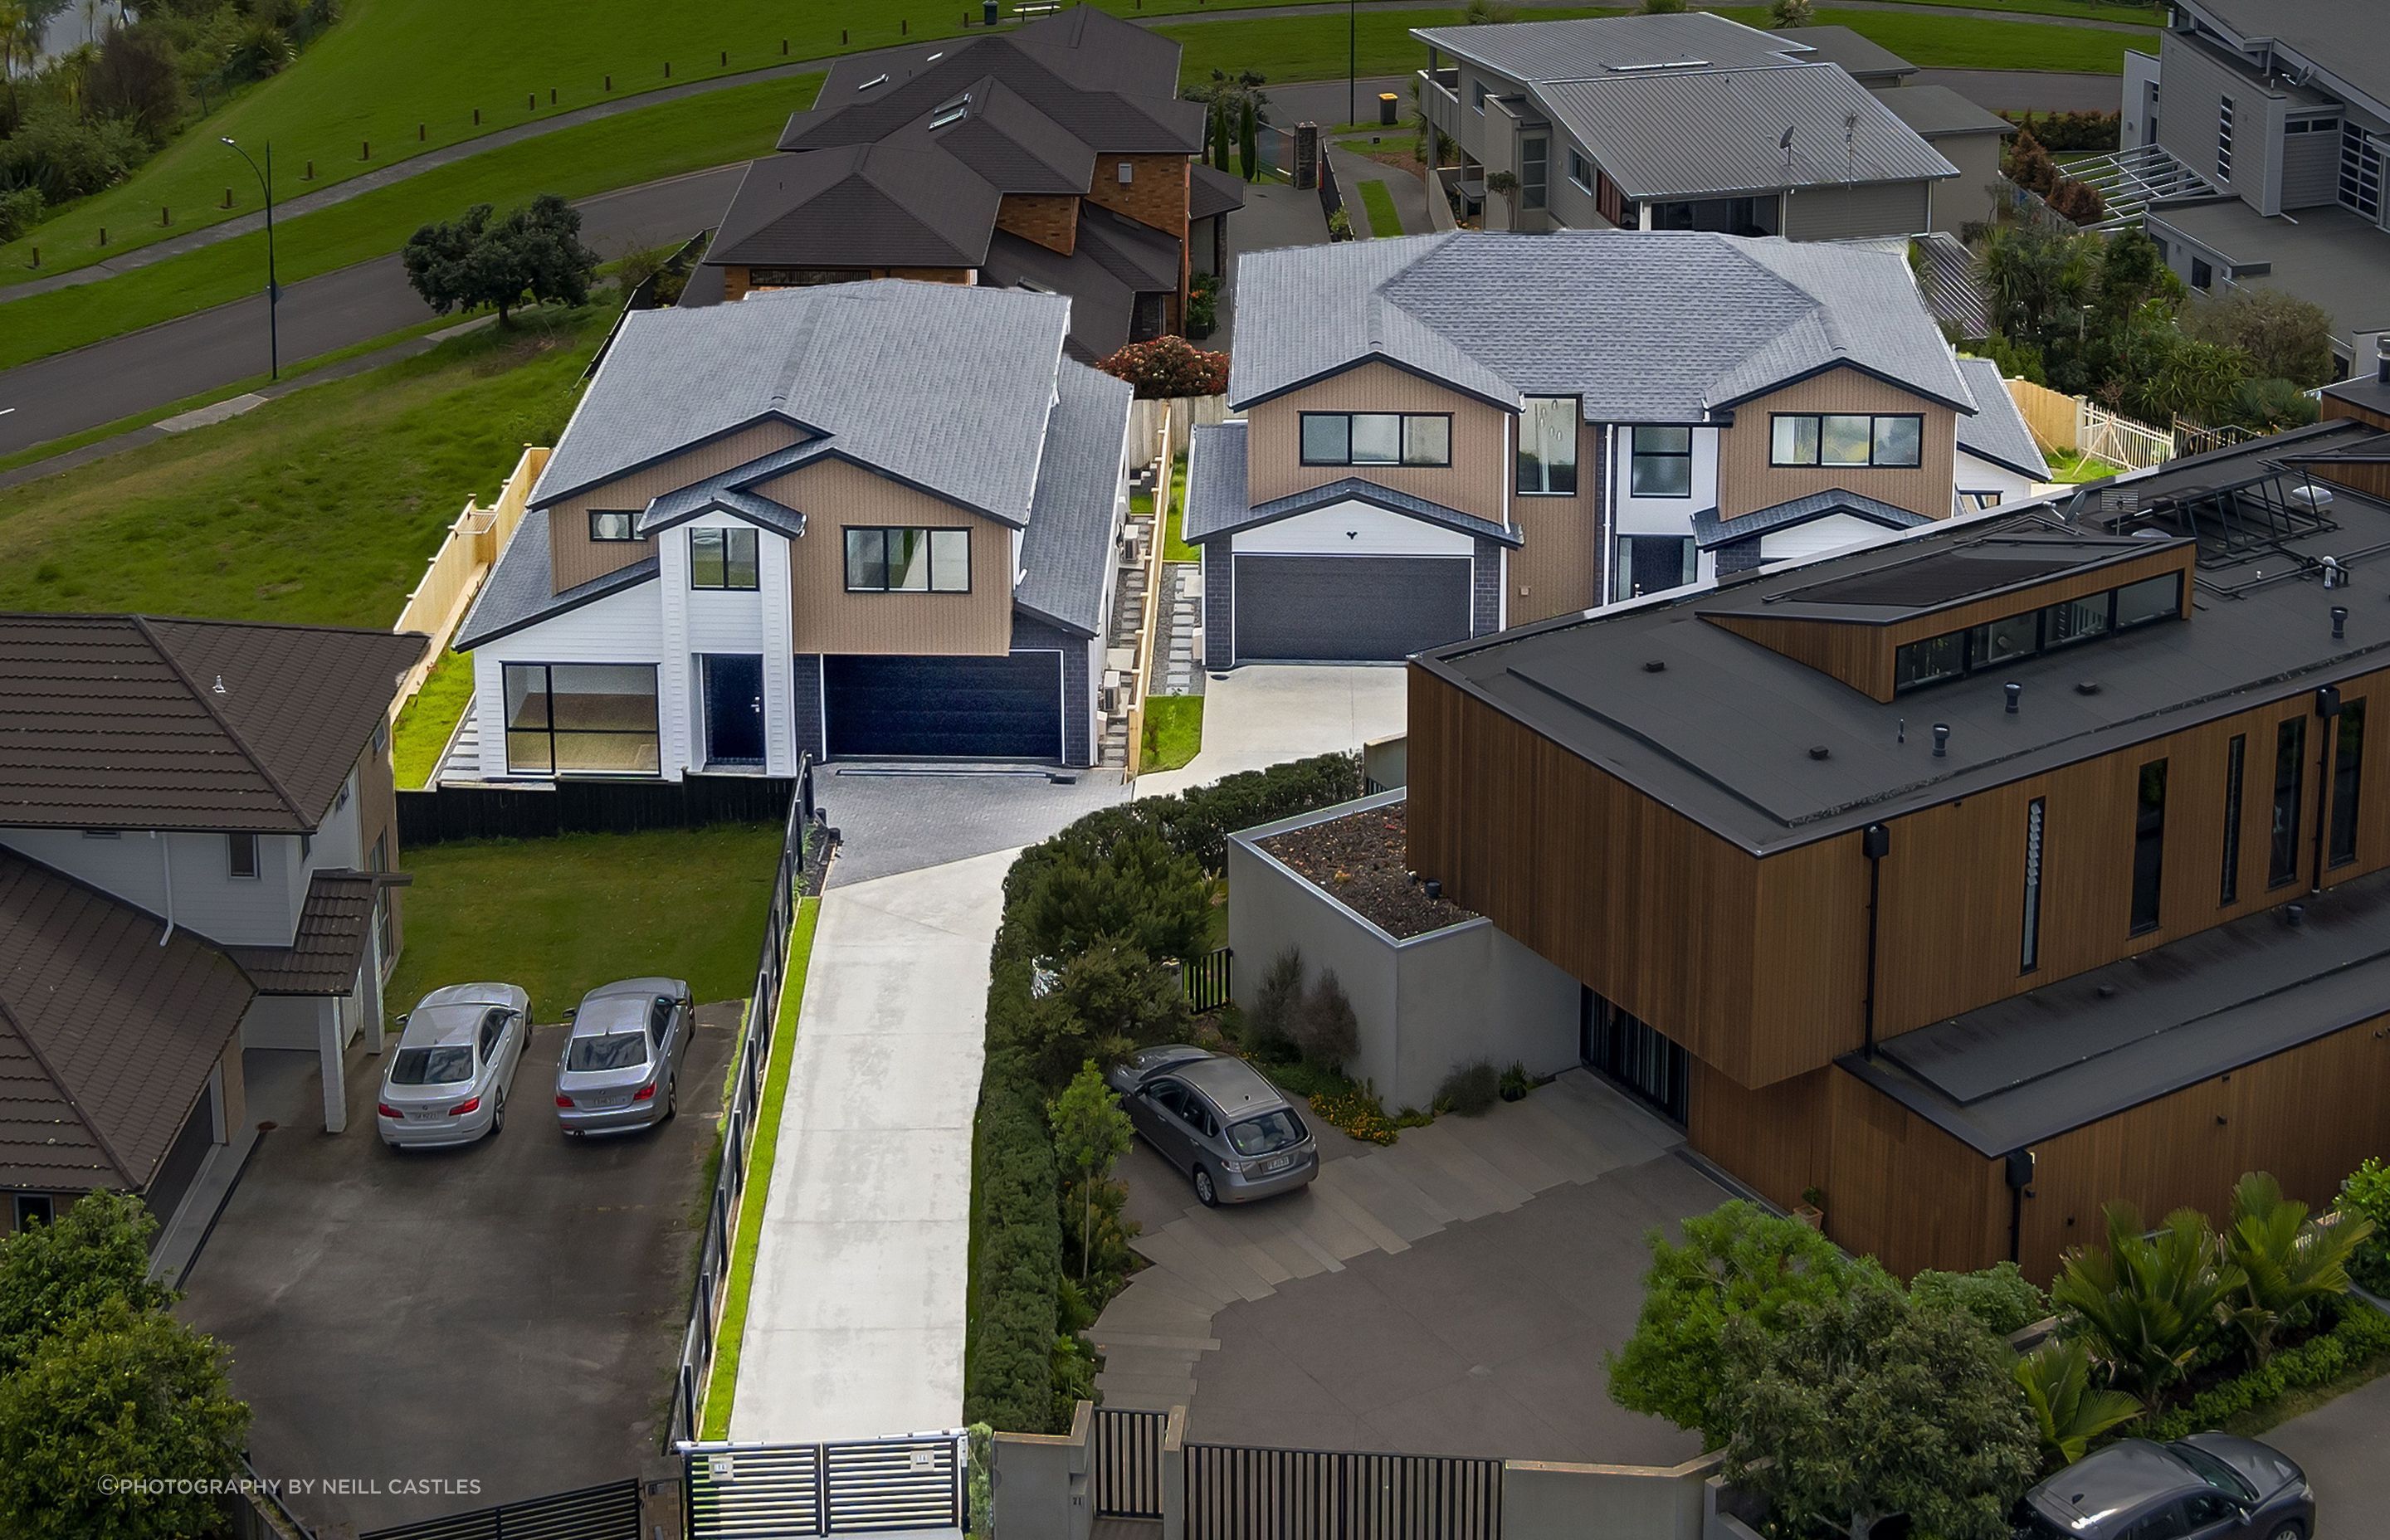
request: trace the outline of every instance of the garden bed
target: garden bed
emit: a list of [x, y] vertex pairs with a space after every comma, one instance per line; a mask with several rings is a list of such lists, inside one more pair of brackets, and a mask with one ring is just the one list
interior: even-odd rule
[[1477, 918], [1475, 913], [1444, 897], [1430, 898], [1424, 882], [1416, 880], [1407, 866], [1406, 802], [1397, 802], [1386, 806], [1358, 809], [1339, 818], [1306, 825], [1259, 841], [1260, 848], [1397, 940], [1426, 934]]

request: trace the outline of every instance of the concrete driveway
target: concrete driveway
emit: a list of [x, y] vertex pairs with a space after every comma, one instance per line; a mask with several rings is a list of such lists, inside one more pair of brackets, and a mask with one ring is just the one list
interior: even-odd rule
[[1160, 795], [1208, 783], [1227, 775], [1329, 752], [1357, 751], [1365, 740], [1403, 733], [1407, 718], [1407, 669], [1399, 664], [1248, 665], [1205, 680], [1202, 750], [1180, 769], [1139, 776], [1134, 789], [1138, 796]]
[[2260, 1435], [2304, 1468], [2316, 1492], [2319, 1540], [2342, 1540], [2377, 1534], [2390, 1509], [2390, 1466], [2382, 1458], [2386, 1440], [2390, 1440], [2390, 1377], [2384, 1377]]
[[[251, 1112], [284, 1124], [264, 1137], [186, 1281], [180, 1316], [230, 1347], [233, 1387], [254, 1410], [250, 1454], [263, 1475], [297, 1482], [350, 1481], [349, 1494], [293, 1490], [289, 1502], [310, 1525], [374, 1528], [635, 1476], [655, 1455], [689, 1292], [706, 1167], [738, 1007], [705, 1006], [685, 1068], [680, 1116], [655, 1131], [569, 1142], [554, 1124], [549, 1097], [564, 1028], [538, 1028], [517, 1075], [504, 1134], [463, 1149], [393, 1153], [371, 1131], [380, 1063], [359, 1053], [350, 1067], [350, 1132], [333, 1136], [311, 1130], [306, 1109], [321, 1106], [316, 1073], [257, 1075], [251, 1084], [282, 1086], [291, 1112], [254, 1098]], [[398, 1482], [451, 1483], [405, 1492]]]

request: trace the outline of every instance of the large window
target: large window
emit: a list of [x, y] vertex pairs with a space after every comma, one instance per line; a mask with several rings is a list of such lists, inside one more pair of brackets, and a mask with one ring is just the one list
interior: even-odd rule
[[1302, 413], [1301, 420], [1301, 461], [1307, 466], [1404, 466], [1439, 468], [1450, 466], [1451, 417], [1446, 414]]
[[2179, 573], [2169, 573], [1905, 645], [1895, 648], [1895, 693], [1925, 686], [2180, 615], [2182, 587]]
[[1631, 430], [1630, 489], [1635, 496], [1690, 497], [1692, 474], [1691, 430], [1687, 427], [1636, 427]]
[[915, 592], [968, 593], [970, 587], [969, 530], [935, 529], [849, 527], [845, 531], [846, 589], [851, 592]]
[[1921, 458], [1921, 415], [1812, 414], [1775, 414], [1771, 416], [1771, 465], [1780, 467], [1872, 468], [1918, 468]]
[[2162, 879], [2167, 761], [2158, 760], [2142, 764], [2139, 776], [2132, 876], [2130, 930], [2134, 935], [2152, 930], [2159, 925]]
[[1526, 495], [1571, 495], [1576, 492], [1578, 439], [1581, 412], [1576, 397], [1525, 397], [1520, 417], [1515, 491]]
[[2345, 702], [2339, 717], [2333, 760], [2332, 803], [2329, 834], [2329, 864], [2335, 867], [2353, 863], [2357, 857], [2358, 828], [2361, 784], [2365, 708], [2363, 700]]
[[2354, 121], [2343, 121], [2338, 195], [2339, 203], [2370, 220], [2380, 218], [2384, 165], [2384, 148]]
[[1529, 210], [1540, 210], [1546, 207], [1548, 187], [1548, 142], [1545, 137], [1525, 137], [1521, 141], [1520, 189], [1522, 208]]
[[2242, 814], [2247, 735], [2235, 735], [2229, 743], [2227, 757], [2219, 905], [2229, 905], [2237, 900], [2241, 839]]
[[592, 542], [608, 543], [629, 542], [638, 539], [636, 531], [636, 510], [606, 510], [591, 509], [588, 514], [589, 534]]
[[2030, 973], [2037, 969], [2045, 836], [2046, 799], [2037, 798], [2029, 802], [2026, 829], [2021, 962], [2020, 972]]
[[2298, 843], [2302, 814], [2303, 794], [2305, 717], [2283, 720], [2278, 728], [2268, 879], [2269, 889], [2290, 884], [2298, 876]]
[[690, 585], [693, 589], [753, 591], [758, 588], [758, 532], [751, 526], [691, 530], [689, 550]]
[[514, 775], [653, 776], [660, 773], [656, 668], [649, 664], [508, 664], [503, 665], [508, 768]]

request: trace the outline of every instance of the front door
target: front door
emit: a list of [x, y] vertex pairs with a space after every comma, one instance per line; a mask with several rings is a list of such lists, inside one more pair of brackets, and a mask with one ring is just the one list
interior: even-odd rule
[[762, 658], [756, 655], [707, 654], [702, 659], [707, 765], [761, 765], [765, 760]]

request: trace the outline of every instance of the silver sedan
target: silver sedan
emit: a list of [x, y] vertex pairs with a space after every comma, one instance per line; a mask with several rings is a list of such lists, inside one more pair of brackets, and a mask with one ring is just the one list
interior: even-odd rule
[[385, 1067], [377, 1109], [377, 1130], [384, 1143], [395, 1149], [468, 1144], [503, 1130], [507, 1097], [532, 1029], [530, 997], [519, 985], [485, 982], [449, 986], [430, 992], [412, 1011], [399, 1018], [403, 1033]]
[[568, 1135], [646, 1128], [674, 1117], [677, 1107], [677, 1076], [694, 1033], [689, 986], [682, 980], [649, 976], [605, 985], [586, 995], [571, 1018], [571, 1032], [559, 1063], [555, 1098], [559, 1123]]

